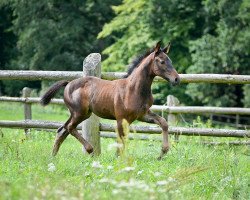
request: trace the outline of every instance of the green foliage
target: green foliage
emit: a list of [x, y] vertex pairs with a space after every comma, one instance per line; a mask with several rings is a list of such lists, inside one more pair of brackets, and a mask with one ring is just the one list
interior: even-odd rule
[[15, 56], [15, 45], [14, 45], [17, 39], [13, 32], [11, 30], [11, 26], [12, 26], [11, 22], [13, 18], [11, 14], [11, 8], [7, 6], [5, 7], [0, 8], [0, 37], [0, 67], [1, 69], [5, 69], [7, 67], [5, 66], [11, 58]]
[[[101, 52], [110, 40], [96, 40], [98, 32], [100, 32], [103, 24], [111, 19], [113, 15], [111, 5], [116, 5], [121, 0], [110, 0], [106, 1], [96, 0], [79, 1], [77, 0], [69, 1], [43, 0], [45, 1], [25, 0], [24, 1], [14, 0], [10, 1], [4, 1], [0, 3], [0, 7], [3, 11], [8, 8], [7, 14], [9, 17], [6, 23], [13, 25], [6, 27], [11, 31], [11, 34], [15, 33], [15, 37], [17, 37], [17, 41], [13, 40], [5, 40], [10, 42], [17, 54], [13, 56], [5, 43], [3, 50], [7, 51], [5, 55], [10, 56], [6, 65], [5, 69], [34, 70], [82, 70], [82, 60], [91, 52]], [[11, 95], [19, 92], [9, 81], [4, 83], [5, 92]], [[0, 17], [5, 17], [4, 13], [0, 12]], [[1, 57], [0, 63], [4, 59]], [[22, 84], [27, 84], [27, 82], [22, 82]]]
[[200, 116], [197, 116], [196, 119], [193, 120], [192, 127], [203, 128], [212, 128], [212, 123], [210, 119], [209, 119], [205, 122], [203, 122]]
[[[9, 61], [14, 57], [15, 57], [17, 52], [16, 51], [15, 44], [17, 40], [17, 38], [13, 32], [11, 30], [12, 22], [13, 18], [11, 13], [13, 12], [9, 6], [1, 7], [1, 3], [0, 6], [0, 69], [8, 69]], [[4, 91], [5, 86], [4, 84], [1, 80], [0, 82], [0, 94], [5, 92]]]
[[243, 87], [244, 96], [243, 103], [245, 107], [250, 107], [250, 84], [246, 85]]
[[[249, 13], [250, 9], [250, 5], [249, 1], [242, 1], [222, 0], [218, 2], [212, 1], [204, 1], [204, 5], [208, 22], [216, 19], [216, 22], [209, 28], [214, 31], [208, 31], [200, 38], [190, 42], [190, 50], [192, 57], [193, 64], [187, 70], [188, 73], [206, 73], [229, 74], [249, 74], [250, 52], [249, 41], [250, 43], [250, 18]], [[186, 94], [190, 96], [194, 100], [199, 101], [206, 105], [227, 106], [241, 106], [240, 99], [242, 95], [242, 88], [238, 86], [228, 85], [200, 84], [189, 84], [187, 88]], [[208, 19], [211, 15], [212, 19]]]
[[[14, 9], [14, 13], [16, 17], [14, 21], [14, 29], [19, 38], [18, 42], [18, 46], [20, 54], [17, 60], [19, 66], [37, 70], [41, 69], [48, 70], [80, 70], [82, 66], [82, 59], [92, 52], [99, 51], [103, 45], [101, 41], [97, 41], [96, 38], [97, 33], [101, 30], [102, 24], [111, 18], [112, 14], [110, 7], [111, 0], [103, 2], [99, 5], [100, 1], [88, 1], [84, 2], [76, 0], [70, 2], [68, 1], [60, 1], [48, 0], [40, 2], [32, 0], [33, 1], [13, 1], [12, 5]], [[115, 4], [120, 1], [111, 1]]]
[[130, 58], [134, 56], [136, 51], [137, 52], [141, 50], [147, 48], [153, 44], [150, 35], [150, 28], [148, 24], [150, 16], [150, 8], [151, 2], [142, 0], [137, 1], [129, 0], [125, 0], [122, 5], [112, 7], [117, 15], [109, 24], [105, 24], [103, 28], [102, 32], [99, 33], [98, 38], [102, 38], [106, 37], [111, 34], [115, 34], [111, 36], [117, 41], [102, 52], [109, 57], [103, 62], [104, 70], [109, 71], [115, 71], [120, 70], [124, 71], [124, 66]]
[[11, 80], [5, 80], [1, 82], [3, 83], [2, 84], [4, 89], [4, 93], [9, 95], [10, 96], [14, 97], [17, 96], [21, 96], [22, 94], [22, 90], [24, 87], [28, 87], [34, 89], [40, 88], [41, 86], [41, 82], [39, 81], [29, 81]]
[[[141, 0], [136, 1], [128, 0], [124, 0], [122, 5], [117, 6], [113, 8], [117, 15], [112, 21], [104, 26], [103, 30], [99, 33], [98, 37], [101, 38], [109, 36], [115, 38], [115, 43], [114, 43], [103, 51], [103, 53], [108, 55], [108, 57], [104, 62], [104, 67], [106, 71], [119, 70], [124, 70], [124, 66], [138, 53], [154, 46], [157, 41], [162, 39], [165, 44], [171, 40], [173, 45], [173, 52], [171, 53], [175, 58], [174, 63], [177, 67], [178, 70], [183, 72], [190, 60], [190, 56], [188, 54], [188, 46], [187, 39], [194, 37], [189, 33], [193, 30], [195, 22], [193, 21], [196, 16], [202, 14], [199, 10], [199, 3], [195, 2], [188, 2], [180, 0], [172, 1], [157, 1], [153, 0], [149, 1]], [[198, 35], [201, 33], [197, 30], [194, 35]]]

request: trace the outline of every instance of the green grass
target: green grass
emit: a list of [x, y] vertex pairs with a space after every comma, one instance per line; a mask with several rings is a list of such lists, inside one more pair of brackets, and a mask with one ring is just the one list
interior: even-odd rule
[[[56, 105], [52, 105], [45, 107], [40, 106], [42, 105], [36, 104], [32, 104], [32, 119], [37, 120], [42, 120], [61, 121], [65, 121], [68, 119], [69, 113], [66, 107], [64, 106]], [[3, 104], [1, 101], [0, 106], [0, 120], [24, 120], [24, 105], [21, 103], [8, 103], [4, 102]]]
[[[42, 120], [53, 121], [64, 122], [68, 119], [69, 115], [69, 111], [68, 110], [65, 106], [61, 105], [54, 105], [52, 104], [48, 106], [44, 107], [38, 104], [32, 104], [32, 119], [35, 120]], [[22, 103], [11, 103], [1, 102], [0, 105], [0, 120], [9, 120], [13, 121], [18, 120], [24, 120], [24, 107]], [[114, 123], [116, 122], [112, 120], [100, 119], [102, 120], [102, 122], [115, 124]]]
[[[82, 153], [80, 143], [70, 136], [65, 141], [56, 157], [51, 157], [51, 152], [55, 133], [51, 133], [32, 130], [28, 138], [24, 135], [23, 130], [7, 129], [2, 129], [0, 133], [0, 199], [99, 199], [196, 199], [249, 199], [250, 193], [250, 166], [249, 159], [250, 151], [247, 146], [235, 147], [226, 145], [220, 146], [205, 146], [197, 143], [202, 137], [181, 137], [179, 144], [172, 141], [172, 148], [161, 162], [156, 159], [160, 152], [161, 143], [154, 141], [140, 141], [136, 140], [127, 142], [128, 147], [124, 156], [118, 158], [115, 154], [116, 150], [110, 146], [116, 141], [112, 139], [102, 139], [102, 154], [98, 157], [91, 157]], [[33, 117], [37, 119], [60, 121], [66, 120], [68, 115], [65, 109], [50, 107], [45, 110], [36, 104], [34, 108]], [[0, 120], [22, 120], [22, 106], [15, 104], [11, 107], [7, 104], [0, 104]], [[215, 142], [228, 140], [215, 138]], [[51, 170], [50, 164], [55, 166], [55, 171]]]
[[[160, 150], [160, 143], [151, 141], [129, 141], [127, 151], [125, 156], [118, 158], [116, 157], [114, 148], [110, 148], [110, 144], [115, 142], [111, 139], [102, 139], [102, 154], [98, 157], [91, 157], [87, 155], [83, 155], [81, 151], [81, 146], [74, 138], [70, 137], [63, 143], [58, 155], [54, 158], [51, 155], [54, 134], [44, 132], [32, 131], [30, 137], [26, 138], [22, 131], [18, 130], [3, 129], [0, 142], [0, 189], [1, 199], [112, 199], [224, 199], [248, 199], [249, 195], [249, 183], [250, 179], [249, 168], [249, 150], [246, 146], [240, 147], [231, 147], [227, 146], [219, 147], [208, 147], [195, 144], [191, 138], [187, 139], [188, 145], [184, 143], [174, 144], [171, 151], [162, 161], [158, 161], [156, 158]], [[55, 165], [55, 171], [52, 172], [48, 171], [48, 166], [51, 162]], [[99, 162], [102, 167], [98, 169], [92, 166], [94, 162]], [[132, 167], [135, 169], [127, 172], [126, 167]]]

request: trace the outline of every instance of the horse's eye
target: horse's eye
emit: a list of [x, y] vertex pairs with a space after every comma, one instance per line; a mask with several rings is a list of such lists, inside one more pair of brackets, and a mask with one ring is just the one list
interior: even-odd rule
[[166, 62], [164, 60], [160, 60], [160, 63], [163, 64]]

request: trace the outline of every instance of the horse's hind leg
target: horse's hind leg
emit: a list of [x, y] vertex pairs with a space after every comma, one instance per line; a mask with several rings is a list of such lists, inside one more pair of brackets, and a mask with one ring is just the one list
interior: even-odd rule
[[83, 137], [82, 134], [81, 134], [76, 130], [78, 129], [73, 129], [71, 132], [71, 133], [84, 147], [86, 151], [90, 154], [93, 152], [93, 148], [91, 144], [86, 141]]
[[160, 156], [158, 158], [159, 160], [163, 158], [164, 154], [166, 154], [169, 150], [170, 147], [168, 139], [168, 125], [166, 121], [163, 117], [157, 116], [159, 115], [152, 113], [150, 110], [146, 115], [139, 119], [141, 121], [149, 123], [153, 123], [157, 124], [162, 128], [163, 140], [162, 148]]
[[86, 141], [83, 137], [82, 134], [80, 134], [77, 130], [77, 125], [79, 124], [90, 116], [91, 113], [86, 116], [82, 117], [83, 116], [76, 117], [72, 117], [71, 121], [70, 122], [67, 127], [68, 132], [78, 140], [84, 147], [89, 154], [91, 154], [93, 152], [93, 148], [91, 144]]
[[62, 126], [57, 130], [57, 134], [54, 144], [52, 154], [53, 156], [57, 156], [55, 155], [57, 154], [62, 143], [66, 138], [69, 134], [69, 133], [66, 128], [68, 124], [71, 120], [72, 117], [70, 115], [70, 117], [63, 126]]

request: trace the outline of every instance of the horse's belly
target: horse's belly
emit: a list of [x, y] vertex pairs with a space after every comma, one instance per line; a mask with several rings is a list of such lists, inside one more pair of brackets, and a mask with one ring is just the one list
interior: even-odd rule
[[104, 107], [102, 110], [102, 112], [95, 110], [92, 111], [93, 113], [102, 118], [109, 119], [115, 119], [114, 115], [107, 110], [106, 111]]
[[98, 101], [97, 99], [91, 102], [93, 103], [90, 105], [91, 111], [97, 115], [98, 116], [102, 118], [111, 119], [115, 119], [113, 107], [114, 107], [111, 100], [108, 101], [108, 100], [102, 98], [98, 98]]
[[90, 107], [91, 111], [101, 118], [114, 119], [115, 119], [114, 114], [114, 98], [113, 93], [112, 93], [114, 89], [109, 84], [104, 90], [104, 88], [100, 86], [94, 90], [91, 92], [93, 92], [91, 96], [90, 94]]

